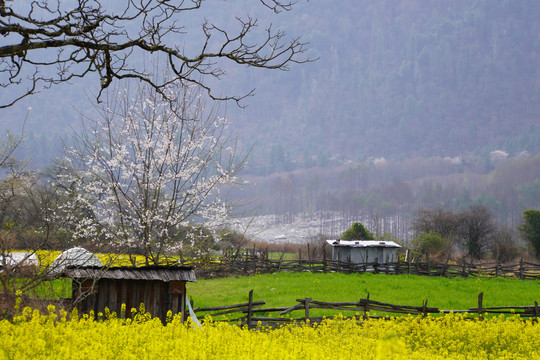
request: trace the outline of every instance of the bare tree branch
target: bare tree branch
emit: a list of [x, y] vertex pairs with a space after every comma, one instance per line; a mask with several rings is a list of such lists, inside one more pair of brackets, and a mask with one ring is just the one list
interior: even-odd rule
[[[203, 6], [203, 0], [131, 0], [120, 5], [116, 2], [104, 2], [100, 0], [75, 0], [70, 2], [47, 0], [24, 2], [8, 2], [1, 0], [0, 5], [0, 36], [4, 37], [0, 48], [0, 87], [10, 88], [10, 97], [1, 99], [0, 108], [8, 107], [25, 97], [57, 84], [84, 77], [92, 73], [99, 74], [101, 90], [108, 88], [114, 81], [124, 79], [139, 79], [160, 92], [170, 81], [181, 80], [202, 86], [213, 99], [238, 101], [251, 94], [227, 95], [215, 94], [207, 83], [206, 77], [220, 78], [224, 75], [223, 64], [230, 63], [260, 68], [287, 70], [289, 64], [312, 61], [303, 55], [306, 43], [297, 38], [287, 39], [284, 33], [269, 26], [265, 29], [259, 29], [257, 19], [237, 19], [239, 27], [235, 32], [206, 21], [198, 33], [180, 22], [187, 16], [193, 14]], [[164, 81], [154, 74], [146, 72], [140, 61], [145, 57], [152, 59], [164, 59], [173, 71], [175, 78]], [[291, 9], [293, 3], [288, 1], [260, 0], [263, 5], [277, 13]], [[190, 50], [182, 48], [179, 44], [190, 43]]]

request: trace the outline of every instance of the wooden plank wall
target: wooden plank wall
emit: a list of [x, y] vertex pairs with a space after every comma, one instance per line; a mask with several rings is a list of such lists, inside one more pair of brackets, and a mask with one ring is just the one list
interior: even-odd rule
[[[168, 311], [171, 310], [173, 316], [178, 313], [182, 313], [182, 318], [185, 318], [185, 297], [186, 291], [185, 282], [168, 282], [144, 280], [124, 280], [100, 279], [95, 282], [91, 280], [85, 280], [81, 281], [73, 280], [73, 293], [72, 298], [75, 307], [77, 307], [80, 313], [90, 313], [92, 310], [96, 314], [105, 312], [105, 308], [108, 308], [111, 313], [116, 312], [118, 316], [131, 317], [131, 309], [134, 308], [138, 311], [142, 302], [144, 304], [146, 312], [165, 321]], [[122, 314], [121, 308], [124, 303], [126, 306], [126, 313]]]

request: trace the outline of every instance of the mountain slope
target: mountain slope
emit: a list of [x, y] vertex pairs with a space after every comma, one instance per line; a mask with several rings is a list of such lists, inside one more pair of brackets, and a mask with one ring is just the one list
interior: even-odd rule
[[[328, 164], [333, 159], [362, 161], [370, 157], [402, 158], [440, 156], [455, 156], [469, 153], [486, 154], [498, 148], [515, 154], [527, 149], [530, 153], [540, 152], [540, 21], [540, 2], [529, 0], [461, 0], [436, 2], [421, 0], [345, 0], [341, 1], [321, 0], [316, 2], [298, 2], [292, 11], [277, 15], [267, 10], [256, 14], [262, 25], [271, 23], [291, 36], [300, 36], [309, 43], [309, 55], [320, 59], [314, 63], [294, 65], [289, 72], [263, 71], [241, 67], [227, 69], [229, 75], [216, 87], [238, 94], [256, 87], [256, 96], [246, 100], [247, 109], [240, 109], [231, 103], [226, 111], [245, 149], [253, 148], [248, 172], [262, 175], [284, 170]], [[91, 112], [92, 95], [87, 100], [85, 92], [95, 91], [96, 82], [86, 79], [71, 86], [55, 88], [33, 97], [13, 108], [0, 113], [0, 127], [6, 126], [15, 131], [25, 116], [27, 107], [33, 107], [25, 130], [39, 138], [39, 148], [53, 149], [57, 147], [58, 137], [80, 122], [78, 111]], [[246, 7], [242, 0], [230, 0], [205, 2], [205, 16], [213, 15], [213, 20], [233, 24], [235, 15], [252, 15], [256, 7]], [[29, 144], [26, 153], [43, 155], [43, 150], [35, 150], [36, 144]], [[195, 27], [201, 25], [189, 18]]]
[[256, 162], [267, 163], [272, 171], [272, 145], [284, 147], [292, 160], [301, 161], [307, 152], [311, 158], [325, 152], [329, 157], [339, 154], [348, 159], [363, 160], [371, 156], [402, 158], [417, 156], [454, 156], [464, 153], [506, 147], [512, 152], [539, 152], [540, 75], [540, 4], [532, 1], [464, 1], [442, 2], [412, 1], [349, 1], [336, 6], [329, 0], [301, 6], [297, 27], [311, 43], [312, 52], [320, 57], [319, 62], [296, 67], [291, 74], [278, 74], [274, 84], [264, 78], [258, 96], [236, 121], [244, 139], [250, 138], [262, 148], [256, 152]]

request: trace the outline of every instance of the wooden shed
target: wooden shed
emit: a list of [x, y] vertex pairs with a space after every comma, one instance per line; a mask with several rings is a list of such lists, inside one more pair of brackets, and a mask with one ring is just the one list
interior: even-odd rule
[[327, 240], [327, 243], [332, 246], [332, 259], [346, 262], [350, 261], [352, 263], [389, 263], [397, 261], [396, 250], [402, 246], [392, 241], [366, 240], [355, 240], [347, 241], [338, 239], [336, 240]]
[[82, 313], [89, 313], [92, 309], [96, 314], [104, 311], [106, 307], [112, 312], [116, 312], [120, 317], [122, 304], [126, 305], [126, 317], [130, 317], [132, 308], [139, 309], [140, 304], [144, 303], [146, 311], [154, 317], [158, 317], [164, 321], [170, 309], [173, 315], [181, 313], [185, 320], [186, 296], [186, 282], [196, 282], [195, 273], [191, 267], [177, 266], [172, 267], [154, 266], [145, 267], [72, 267], [64, 270], [62, 275], [72, 279], [72, 295], [73, 305]]

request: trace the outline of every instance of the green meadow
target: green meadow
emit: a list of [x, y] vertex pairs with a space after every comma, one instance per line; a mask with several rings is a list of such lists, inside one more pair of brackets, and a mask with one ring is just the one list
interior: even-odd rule
[[296, 305], [296, 299], [311, 298], [315, 300], [331, 302], [343, 302], [356, 301], [369, 295], [371, 300], [403, 305], [421, 306], [424, 300], [428, 299], [428, 306], [448, 310], [462, 310], [477, 306], [478, 293], [483, 292], [483, 307], [532, 305], [536, 301], [540, 302], [540, 281], [496, 278], [450, 278], [407, 275], [362, 274], [320, 273], [282, 273], [200, 280], [195, 283], [188, 283], [188, 294], [193, 301], [195, 307], [203, 307], [229, 305], [247, 302], [249, 290], [254, 290], [253, 301], [265, 300], [265, 307], [282, 307]]

